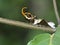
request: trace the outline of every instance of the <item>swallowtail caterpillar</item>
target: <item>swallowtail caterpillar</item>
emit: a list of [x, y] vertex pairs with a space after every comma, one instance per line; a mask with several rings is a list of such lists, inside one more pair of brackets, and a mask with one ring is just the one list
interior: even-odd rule
[[36, 16], [32, 15], [31, 13], [27, 11], [27, 7], [23, 7], [22, 10], [22, 14], [25, 18], [31, 22], [33, 22], [33, 25], [39, 25], [47, 27], [46, 26], [53, 28], [54, 30], [55, 28], [55, 23], [51, 22], [47, 22], [46, 20], [42, 19], [37, 19]]

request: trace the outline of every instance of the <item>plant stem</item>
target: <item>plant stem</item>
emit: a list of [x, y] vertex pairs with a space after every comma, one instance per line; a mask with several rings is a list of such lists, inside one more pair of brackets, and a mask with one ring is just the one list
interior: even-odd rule
[[60, 20], [58, 11], [57, 7], [56, 0], [53, 0], [53, 4], [55, 12], [56, 17], [58, 22], [58, 26], [60, 24]]
[[52, 42], [53, 42], [54, 32], [51, 36], [50, 34], [50, 40], [49, 45], [53, 45]]
[[29, 24], [23, 22], [10, 20], [9, 19], [1, 18], [0, 16], [0, 23], [5, 23], [5, 24], [17, 26], [25, 28], [33, 29], [37, 30], [41, 30], [52, 33], [56, 31], [48, 27], [40, 27]]

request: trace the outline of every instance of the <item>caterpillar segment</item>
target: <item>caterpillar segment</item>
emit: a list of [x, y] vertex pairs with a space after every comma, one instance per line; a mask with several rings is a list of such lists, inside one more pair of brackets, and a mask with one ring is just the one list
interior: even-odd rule
[[22, 14], [25, 18], [31, 22], [32, 21], [33, 22], [36, 17], [37, 16], [33, 16], [30, 12], [27, 11], [27, 7], [23, 7], [22, 10]]

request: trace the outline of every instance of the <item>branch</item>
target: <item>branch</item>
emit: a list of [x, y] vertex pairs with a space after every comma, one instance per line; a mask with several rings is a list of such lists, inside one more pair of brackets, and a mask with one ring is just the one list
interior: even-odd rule
[[58, 26], [60, 24], [60, 20], [58, 11], [57, 7], [56, 0], [53, 0], [53, 4], [55, 12], [56, 17], [58, 22]]
[[33, 29], [37, 30], [41, 30], [52, 33], [55, 32], [54, 30], [48, 27], [41, 27], [33, 26], [33, 25], [22, 22], [18, 21], [15, 21], [3, 18], [0, 18], [0, 23], [5, 23], [5, 24], [17, 26], [25, 28]]

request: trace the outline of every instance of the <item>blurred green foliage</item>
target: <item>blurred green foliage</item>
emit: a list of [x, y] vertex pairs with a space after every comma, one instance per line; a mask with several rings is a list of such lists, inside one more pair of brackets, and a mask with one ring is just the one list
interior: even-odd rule
[[[22, 7], [27, 6], [28, 7], [30, 12], [34, 15], [35, 15], [39, 18], [43, 18], [47, 20], [47, 21], [51, 21], [55, 22], [56, 26], [57, 24], [57, 22], [56, 17], [54, 12], [52, 0], [0, 0], [0, 17], [1, 17], [13, 20], [22, 21], [28, 23], [28, 21], [22, 16], [21, 11]], [[31, 29], [27, 29], [19, 27], [7, 25], [5, 24], [1, 24], [0, 22], [0, 45], [26, 45], [28, 41], [32, 39], [35, 35], [42, 33], [45, 33], [42, 31], [37, 30], [37, 31], [32, 29], [31, 31]], [[57, 1], [58, 3], [59, 4], [59, 1]], [[58, 5], [58, 6], [59, 6], [60, 5]]]

